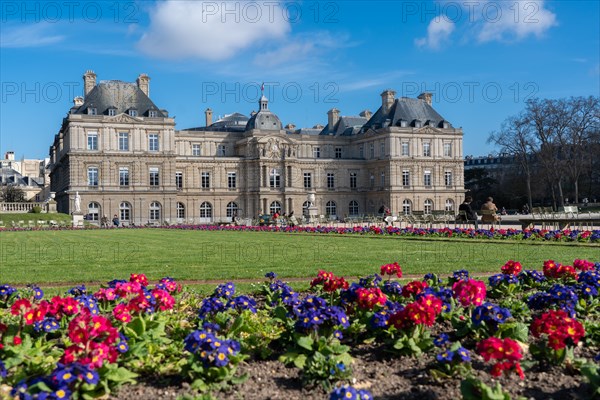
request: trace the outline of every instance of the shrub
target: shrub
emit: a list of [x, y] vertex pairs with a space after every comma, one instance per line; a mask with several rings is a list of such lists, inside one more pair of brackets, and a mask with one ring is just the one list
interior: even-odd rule
[[31, 210], [30, 212], [33, 213], [37, 214], [41, 213], [42, 209], [40, 206], [34, 206]]

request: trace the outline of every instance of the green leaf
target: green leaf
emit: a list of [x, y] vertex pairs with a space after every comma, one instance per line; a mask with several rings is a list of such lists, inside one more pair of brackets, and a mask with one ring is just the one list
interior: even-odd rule
[[307, 356], [303, 354], [299, 354], [294, 360], [293, 362], [296, 367], [300, 369], [304, 369], [305, 363], [306, 365]]
[[298, 346], [307, 350], [311, 351], [313, 347], [314, 341], [311, 336], [302, 336], [297, 339], [297, 342]]

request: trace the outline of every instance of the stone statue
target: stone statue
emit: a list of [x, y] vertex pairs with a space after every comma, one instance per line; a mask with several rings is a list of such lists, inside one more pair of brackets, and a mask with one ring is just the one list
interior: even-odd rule
[[75, 197], [74, 198], [74, 212], [81, 212], [81, 198], [77, 190]]

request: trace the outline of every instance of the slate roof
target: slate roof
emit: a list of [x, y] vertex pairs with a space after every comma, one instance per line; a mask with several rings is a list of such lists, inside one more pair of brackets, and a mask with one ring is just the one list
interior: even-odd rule
[[106, 81], [100, 81], [85, 97], [83, 105], [77, 108], [73, 107], [71, 114], [88, 114], [88, 108], [96, 108], [98, 115], [108, 115], [108, 108], [116, 108], [116, 114], [126, 113], [131, 109], [136, 109], [139, 116], [148, 116], [148, 112], [151, 110], [157, 111], [157, 117], [165, 118], [167, 115], [164, 111], [159, 109], [142, 90], [138, 87], [136, 83], [130, 83], [117, 80], [110, 80]]
[[23, 176], [18, 172], [12, 168], [4, 167], [0, 169], [0, 183], [3, 185], [14, 184], [18, 186], [26, 186], [43, 187], [43, 177], [35, 177]]
[[184, 131], [212, 131], [235, 132], [241, 132], [245, 131], [247, 123], [249, 118], [243, 114], [236, 112], [226, 115], [207, 127], [198, 127], [194, 128], [184, 129]]
[[363, 127], [363, 132], [370, 128], [376, 129], [386, 126], [400, 126], [402, 120], [407, 121], [407, 126], [415, 127], [416, 121], [421, 121], [421, 126], [425, 126], [428, 121], [430, 126], [442, 128], [445, 121], [450, 129], [453, 126], [447, 121], [430, 105], [425, 100], [402, 97], [395, 100], [388, 113], [384, 113], [381, 106]]
[[363, 117], [353, 116], [343, 116], [338, 119], [332, 130], [329, 126], [329, 123], [320, 133], [320, 135], [350, 136], [359, 132], [361, 127], [367, 122], [367, 119]]

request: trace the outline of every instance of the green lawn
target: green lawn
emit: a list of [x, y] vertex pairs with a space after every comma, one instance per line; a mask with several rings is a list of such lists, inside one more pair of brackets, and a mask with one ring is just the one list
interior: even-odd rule
[[240, 278], [261, 279], [267, 271], [275, 271], [282, 279], [297, 277], [314, 277], [320, 268], [348, 277], [363, 276], [378, 271], [380, 264], [398, 261], [402, 266], [405, 274], [446, 273], [462, 268], [475, 272], [499, 272], [500, 266], [510, 259], [520, 260], [527, 269], [541, 269], [543, 260], [552, 259], [564, 263], [571, 263], [576, 257], [600, 262], [600, 245], [588, 245], [509, 241], [440, 240], [410, 239], [380, 236], [291, 234], [259, 232], [215, 232], [153, 229], [125, 229], [119, 230], [43, 231], [0, 232], [0, 283], [19, 284], [34, 282], [42, 283], [55, 282], [102, 282], [117, 278], [126, 278], [133, 272], [146, 274], [152, 279], [169, 276], [182, 280], [226, 280]]
[[71, 215], [59, 213], [7, 213], [5, 214], [0, 214], [0, 221], [4, 222], [5, 226], [10, 227], [12, 220], [16, 223], [19, 221], [27, 222], [31, 220], [36, 222], [39, 220], [48, 221], [52, 220], [57, 221], [62, 221], [71, 222], [72, 218]]

